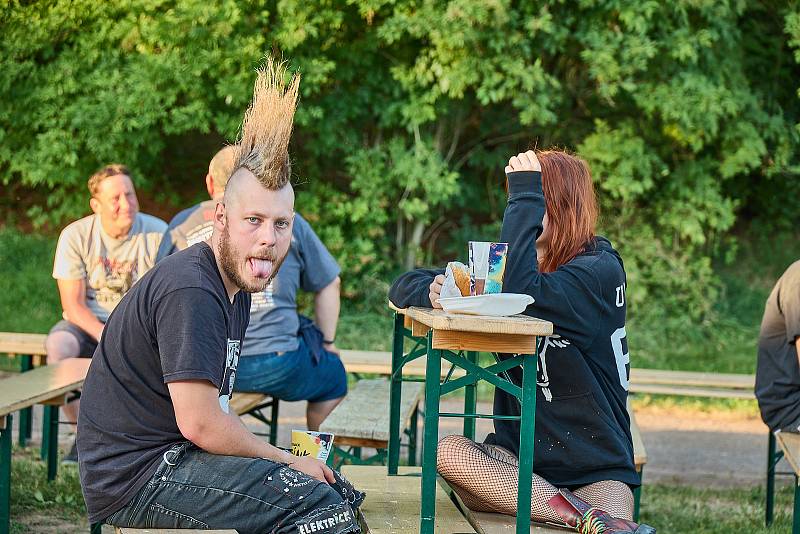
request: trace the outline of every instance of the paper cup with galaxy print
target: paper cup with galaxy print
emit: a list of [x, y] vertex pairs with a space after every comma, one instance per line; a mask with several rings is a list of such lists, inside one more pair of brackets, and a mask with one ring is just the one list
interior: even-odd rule
[[508, 243], [500, 243], [469, 241], [470, 294], [471, 295], [478, 295], [498, 293], [502, 292], [503, 277], [505, 268], [508, 247]]

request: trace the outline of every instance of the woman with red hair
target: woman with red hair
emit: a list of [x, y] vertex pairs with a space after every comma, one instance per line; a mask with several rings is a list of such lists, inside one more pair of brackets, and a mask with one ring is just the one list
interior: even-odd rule
[[[607, 239], [594, 235], [598, 213], [590, 170], [584, 160], [559, 150], [521, 153], [511, 158], [505, 169], [509, 195], [499, 241], [509, 243], [503, 292], [530, 294], [535, 300], [524, 313], [553, 322], [554, 334], [540, 340], [531, 516], [536, 521], [562, 521], [584, 534], [613, 533], [653, 534], [656, 529], [632, 522], [633, 490], [641, 483], [634, 465], [629, 415], [626, 409], [629, 363], [625, 328], [626, 306], [626, 278], [622, 260]], [[480, 444], [461, 436], [447, 436], [439, 442], [436, 468], [470, 509], [516, 515], [520, 429], [518, 420], [494, 420], [495, 431]], [[440, 308], [438, 301], [444, 279], [443, 270], [421, 270], [403, 274], [390, 288], [389, 298], [397, 307], [419, 306]], [[496, 388], [493, 408], [496, 415], [519, 415], [520, 407], [517, 398]], [[508, 371], [513, 383], [522, 384], [521, 368]]]

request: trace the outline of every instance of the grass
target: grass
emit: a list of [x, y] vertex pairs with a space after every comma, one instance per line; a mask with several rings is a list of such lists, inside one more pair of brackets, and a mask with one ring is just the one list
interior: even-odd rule
[[56, 481], [48, 482], [46, 476], [46, 464], [38, 458], [38, 449], [31, 447], [26, 449], [15, 449], [12, 465], [12, 482], [11, 503], [12, 533], [17, 534], [48, 531], [53, 531], [53, 526], [30, 526], [37, 517], [46, 516], [51, 520], [67, 526], [86, 525], [84, 531], [88, 531], [88, 524], [77, 468], [61, 466]]
[[792, 519], [792, 488], [785, 486], [776, 490], [774, 523], [768, 529], [764, 525], [764, 514], [765, 492], [764, 487], [757, 487], [734, 489], [700, 489], [659, 484], [646, 485], [644, 486], [640, 520], [657, 528], [659, 532], [674, 534], [728, 534], [733, 533], [766, 534], [786, 533], [790, 531]]

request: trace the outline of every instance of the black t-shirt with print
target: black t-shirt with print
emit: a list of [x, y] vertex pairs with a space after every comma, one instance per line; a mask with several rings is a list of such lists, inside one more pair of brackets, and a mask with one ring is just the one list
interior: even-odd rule
[[775, 285], [766, 303], [759, 336], [755, 391], [763, 421], [772, 431], [791, 426], [796, 427], [800, 421], [800, 367], [798, 363], [797, 340], [800, 336], [800, 260], [788, 268]]
[[199, 243], [161, 261], [133, 286], [110, 316], [93, 359], [83, 388], [77, 438], [81, 483], [91, 522], [98, 522], [125, 506], [154, 473], [164, 454], [172, 445], [185, 440], [178, 427], [167, 383], [184, 380], [207, 380], [220, 390], [220, 406], [227, 411], [242, 343], [249, 319], [250, 295], [240, 291], [230, 303], [211, 248], [205, 243]]

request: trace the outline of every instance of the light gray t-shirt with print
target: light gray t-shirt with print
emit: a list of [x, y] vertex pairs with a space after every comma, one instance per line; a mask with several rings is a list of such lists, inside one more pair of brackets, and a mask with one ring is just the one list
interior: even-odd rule
[[298, 347], [297, 333], [299, 325], [296, 297], [298, 289], [316, 293], [331, 283], [340, 273], [339, 266], [306, 220], [296, 213], [294, 220], [292, 242], [286, 258], [275, 277], [264, 291], [251, 294], [251, 316], [242, 351], [243, 357], [276, 352], [295, 351]]
[[56, 250], [53, 272], [53, 278], [64, 280], [86, 280], [86, 304], [99, 320], [104, 322], [131, 286], [155, 264], [157, 251], [167, 224], [154, 216], [138, 213], [126, 238], [114, 239], [103, 230], [99, 215], [94, 214], [73, 222], [62, 230]]

